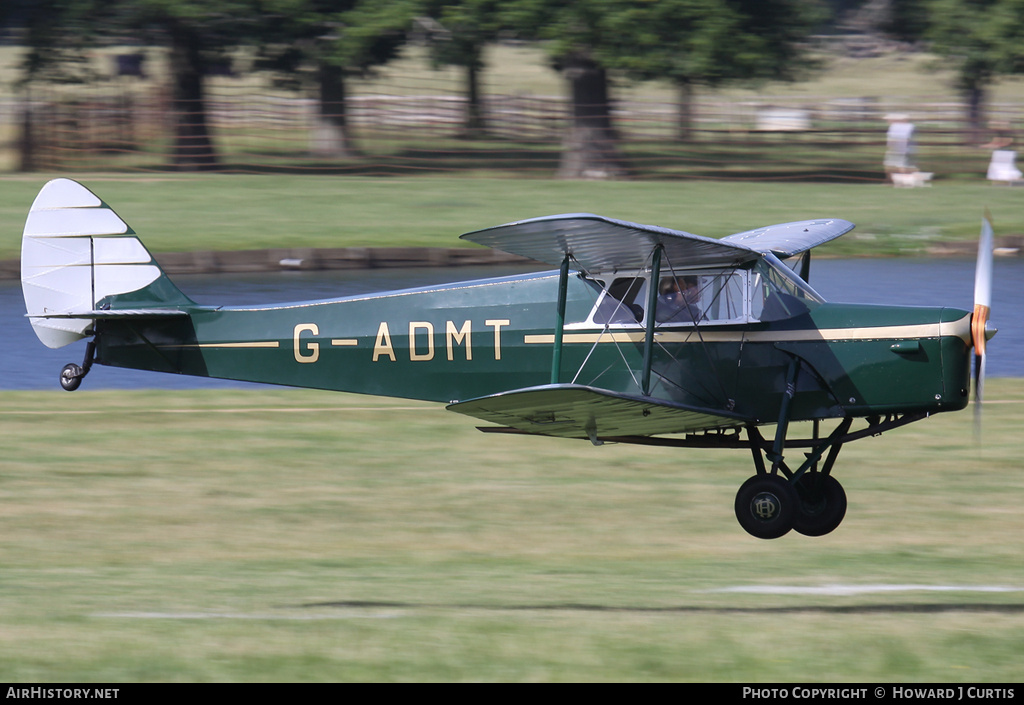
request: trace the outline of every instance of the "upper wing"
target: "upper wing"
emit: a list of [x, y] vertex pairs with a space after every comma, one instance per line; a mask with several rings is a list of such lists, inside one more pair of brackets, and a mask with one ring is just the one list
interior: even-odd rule
[[654, 248], [659, 245], [663, 246], [669, 261], [701, 266], [735, 266], [758, 258], [761, 254], [742, 243], [732, 243], [665, 228], [622, 221], [585, 213], [540, 217], [463, 234], [463, 239], [556, 266], [569, 254], [583, 267], [591, 271], [607, 271], [623, 268], [640, 268], [646, 265]]
[[759, 252], [771, 252], [781, 259], [795, 255], [836, 238], [853, 229], [855, 224], [839, 219], [820, 219], [794, 222], [767, 226], [735, 234], [725, 237], [720, 241], [746, 246]]
[[728, 236], [719, 240], [661, 227], [634, 223], [586, 213], [577, 213], [534, 218], [463, 234], [463, 239], [556, 266], [569, 254], [587, 270], [602, 271], [645, 267], [655, 246], [662, 246], [669, 262], [685, 263], [689, 266], [736, 266], [757, 259], [764, 253], [772, 252], [783, 259], [840, 236], [854, 227], [849, 221], [835, 219], [812, 220], [768, 226]]
[[690, 432], [708, 429], [741, 426], [753, 420], [725, 410], [707, 409], [677, 404], [657, 399], [627, 395], [581, 385], [559, 384], [520, 389], [448, 405], [447, 409], [529, 433], [561, 437], [598, 439], [616, 436], [648, 436], [661, 434]]

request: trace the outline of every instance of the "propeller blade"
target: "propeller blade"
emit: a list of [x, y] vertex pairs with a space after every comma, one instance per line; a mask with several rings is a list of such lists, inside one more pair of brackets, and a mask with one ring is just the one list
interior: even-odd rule
[[975, 353], [983, 355], [985, 351], [985, 327], [991, 307], [993, 259], [993, 230], [987, 215], [982, 221], [981, 231], [976, 268], [974, 302], [974, 316], [972, 320], [972, 336], [975, 348]]
[[971, 329], [975, 360], [974, 369], [974, 385], [975, 417], [976, 433], [980, 431], [980, 419], [986, 363], [986, 333], [987, 323], [991, 308], [993, 269], [993, 231], [988, 214], [982, 220], [975, 279], [974, 311], [971, 321]]
[[978, 243], [978, 262], [974, 272], [974, 317], [971, 321], [971, 334], [974, 340], [974, 350], [976, 355], [985, 355], [985, 324], [992, 306], [992, 226], [987, 216], [981, 219], [981, 237]]

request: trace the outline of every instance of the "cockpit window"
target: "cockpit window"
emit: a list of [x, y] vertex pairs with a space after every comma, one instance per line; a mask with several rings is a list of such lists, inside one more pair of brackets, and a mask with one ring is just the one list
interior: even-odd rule
[[[728, 325], [756, 321], [781, 320], [803, 314], [824, 302], [821, 296], [774, 256], [769, 253], [748, 268], [734, 269], [663, 271], [658, 280], [655, 321], [656, 326]], [[634, 327], [646, 324], [646, 310], [649, 274], [645, 276], [616, 277], [600, 296], [588, 322], [575, 325], [603, 325]], [[606, 287], [602, 280], [592, 280], [595, 286]]]
[[660, 323], [671, 322], [685, 322], [690, 323], [703, 320], [704, 314], [700, 306], [700, 282], [698, 277], [693, 275], [662, 277], [659, 282], [656, 312], [656, 321]]
[[745, 320], [745, 307], [746, 279], [745, 272], [732, 270], [699, 276], [700, 307], [704, 316], [704, 320], [720, 322], [739, 322]]
[[[707, 323], [717, 324], [747, 321], [745, 299], [747, 272], [740, 270], [719, 270], [699, 272], [692, 271], [664, 274], [659, 278], [655, 320], [658, 325], [689, 325]], [[647, 277], [616, 277], [599, 300], [590, 319], [594, 325], [640, 325], [646, 322], [645, 308], [647, 304]]]
[[660, 278], [656, 320], [660, 323], [676, 323], [709, 322], [721, 323], [742, 321], [744, 317], [744, 303], [745, 277], [742, 272], [721, 271], [713, 273], [699, 273], [676, 275]]
[[805, 313], [825, 301], [810, 286], [794, 275], [791, 270], [770, 254], [763, 259], [757, 262], [751, 273], [751, 315], [756, 320], [767, 321], [780, 320]]
[[638, 323], [642, 321], [644, 317], [643, 303], [645, 298], [639, 294], [646, 290], [646, 279], [640, 277], [616, 278], [599, 302], [593, 316], [593, 322], [599, 324], [613, 324]]

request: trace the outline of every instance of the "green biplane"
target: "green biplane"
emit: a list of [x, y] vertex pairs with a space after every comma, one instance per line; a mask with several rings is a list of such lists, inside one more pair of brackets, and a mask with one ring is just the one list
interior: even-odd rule
[[[526, 220], [465, 234], [464, 239], [559, 267], [555, 271], [324, 300], [261, 306], [212, 306], [195, 304], [172, 283], [129, 227], [100, 199], [75, 181], [60, 179], [45, 184], [29, 212], [23, 239], [22, 280], [28, 316], [39, 339], [53, 349], [88, 338], [84, 363], [64, 366], [59, 381], [66, 390], [77, 389], [93, 364], [445, 402], [448, 409], [492, 423], [482, 431], [652, 445], [750, 449], [756, 471], [738, 490], [734, 511], [743, 529], [760, 538], [776, 538], [792, 530], [815, 537], [836, 529], [846, 513], [847, 496], [832, 472], [839, 450], [847, 443], [968, 405], [971, 350], [976, 356], [976, 393], [980, 398], [991, 282], [991, 228], [984, 221], [975, 312], [943, 307], [874, 306], [825, 302], [807, 283], [810, 249], [852, 230], [852, 223], [832, 218], [774, 225], [715, 239], [587, 214], [568, 214]], [[813, 421], [807, 438], [789, 438], [791, 422]], [[776, 427], [766, 439], [760, 428]]]

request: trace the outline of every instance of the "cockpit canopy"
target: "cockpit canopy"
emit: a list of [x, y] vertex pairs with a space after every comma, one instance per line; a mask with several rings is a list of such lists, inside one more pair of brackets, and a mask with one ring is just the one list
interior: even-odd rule
[[[771, 254], [742, 267], [722, 268], [678, 268], [660, 272], [655, 300], [655, 323], [660, 326], [726, 325], [781, 320], [805, 313], [825, 301], [812, 288]], [[587, 320], [581, 326], [642, 326], [647, 324], [651, 271], [628, 273], [615, 272], [607, 276], [594, 276], [591, 280], [602, 290]]]

